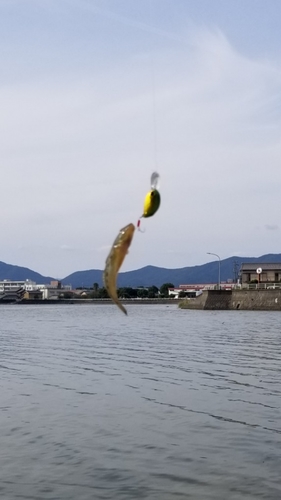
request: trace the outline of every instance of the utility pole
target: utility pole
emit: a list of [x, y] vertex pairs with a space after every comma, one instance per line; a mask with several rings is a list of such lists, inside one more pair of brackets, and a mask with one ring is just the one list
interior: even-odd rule
[[206, 253], [209, 255], [213, 255], [217, 257], [218, 259], [218, 288], [220, 291], [221, 287], [221, 279], [220, 275], [221, 271], [220, 267], [221, 265], [221, 260], [219, 255], [215, 253], [209, 252]]
[[238, 264], [237, 260], [234, 260], [233, 265], [233, 275], [234, 283], [237, 283], [238, 279]]

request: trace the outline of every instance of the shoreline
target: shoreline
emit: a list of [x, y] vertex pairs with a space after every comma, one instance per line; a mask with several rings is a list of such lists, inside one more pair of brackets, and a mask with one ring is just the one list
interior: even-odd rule
[[274, 290], [270, 289], [263, 290], [235, 289], [230, 291], [222, 290], [210, 290], [204, 291], [199, 297], [192, 299], [184, 299], [180, 301], [178, 306], [180, 309], [193, 310], [232, 310], [271, 311], [281, 311], [281, 290], [279, 289]]
[[[59, 299], [42, 300], [24, 299], [17, 302], [11, 302], [9, 304], [24, 305], [82, 305], [115, 305], [111, 299]], [[140, 305], [165, 305], [172, 304], [178, 305], [182, 299], [174, 299], [164, 298], [162, 299], [128, 299], [120, 300], [121, 303], [125, 305], [131, 305], [129, 304]], [[2, 301], [0, 305], [9, 303]]]

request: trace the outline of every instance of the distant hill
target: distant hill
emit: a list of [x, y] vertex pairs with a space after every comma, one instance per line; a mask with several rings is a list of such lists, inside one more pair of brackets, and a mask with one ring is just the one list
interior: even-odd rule
[[[213, 261], [203, 265], [173, 269], [169, 269], [152, 266], [147, 266], [137, 270], [127, 272], [119, 273], [117, 283], [118, 287], [126, 287], [149, 286], [154, 285], [159, 287], [164, 283], [170, 282], [177, 286], [180, 284], [207, 283], [216, 283], [218, 279], [218, 260]], [[28, 279], [41, 284], [48, 283], [55, 278], [44, 276], [27, 268], [8, 264], [0, 261], [0, 280], [6, 279], [22, 281]], [[234, 278], [233, 269], [235, 261], [239, 270], [242, 262], [273, 263], [281, 263], [281, 254], [267, 254], [257, 258], [253, 257], [241, 257], [233, 256], [221, 261], [221, 281]], [[80, 287], [92, 287], [94, 282], [98, 282], [99, 286], [103, 286], [102, 278], [103, 270], [90, 270], [78, 271], [73, 273], [61, 280], [63, 284], [71, 284], [73, 288]]]
[[[180, 284], [203, 283], [216, 283], [218, 279], [218, 259], [209, 263], [197, 266], [187, 267], [176, 269], [169, 269], [152, 266], [147, 266], [137, 270], [127, 272], [119, 273], [117, 286], [122, 287], [126, 286], [131, 287], [155, 285], [159, 287], [164, 283], [170, 282], [177, 286]], [[233, 270], [234, 262], [237, 262], [239, 271], [242, 262], [273, 263], [281, 262], [281, 254], [268, 254], [257, 258], [253, 257], [240, 257], [234, 256], [221, 261], [221, 281], [225, 281], [228, 279], [233, 279]], [[80, 287], [92, 287], [95, 281], [102, 287], [102, 270], [86, 270], [76, 272], [68, 276], [61, 281], [65, 284], [71, 284], [73, 288]]]
[[[67, 285], [71, 284], [73, 288], [80, 287], [84, 287], [86, 288], [93, 287], [93, 283], [97, 283], [101, 286], [103, 286], [102, 277], [103, 271], [93, 269], [91, 270], [78, 271], [71, 274], [65, 278], [60, 281], [64, 284]], [[118, 283], [119, 286], [119, 280]]]
[[16, 281], [23, 281], [27, 279], [34, 281], [39, 284], [51, 283], [49, 282], [55, 278], [49, 277], [45, 277], [38, 273], [27, 268], [9, 264], [0, 261], [0, 280], [4, 280], [4, 279]]

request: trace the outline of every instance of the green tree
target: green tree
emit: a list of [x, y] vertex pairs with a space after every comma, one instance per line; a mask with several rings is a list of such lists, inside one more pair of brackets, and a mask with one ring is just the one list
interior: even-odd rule
[[95, 282], [94, 284], [93, 282], [93, 290], [91, 294], [90, 292], [90, 297], [94, 299], [100, 298], [100, 291], [99, 284]]
[[99, 298], [109, 298], [109, 296], [105, 287], [101, 287], [103, 288], [99, 288]]
[[124, 296], [126, 293], [126, 289], [123, 287], [121, 287], [117, 289], [117, 294], [120, 299], [124, 298]]
[[170, 283], [164, 283], [160, 288], [160, 294], [165, 297], [168, 297], [169, 296], [168, 289], [170, 288], [174, 288], [174, 284]]
[[137, 296], [140, 298], [147, 298], [148, 296], [148, 290], [144, 288], [140, 288], [142, 289], [138, 289], [137, 292]]
[[119, 298], [136, 298], [137, 296], [137, 289], [135, 289], [131, 287], [120, 287], [117, 292]]
[[149, 298], [154, 298], [158, 296], [158, 291], [159, 291], [158, 287], [157, 287], [153, 285], [154, 286], [149, 287], [148, 290], [148, 294]]

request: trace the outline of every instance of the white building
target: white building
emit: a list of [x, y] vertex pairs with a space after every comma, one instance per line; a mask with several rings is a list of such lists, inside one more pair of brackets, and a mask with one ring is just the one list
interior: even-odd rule
[[35, 282], [31, 281], [32, 280], [18, 281], [13, 281], [5, 279], [5, 280], [0, 281], [0, 293], [8, 292], [9, 291], [15, 291], [21, 288], [25, 289], [26, 290], [31, 290], [38, 289], [38, 287]]
[[[204, 290], [214, 290], [216, 289], [218, 285], [214, 283], [206, 283], [204, 284], [195, 284], [181, 285], [180, 284], [178, 288], [169, 288], [168, 290], [169, 296], [176, 298], [179, 298], [179, 294], [180, 292], [184, 292], [186, 297], [189, 298], [194, 298], [201, 294]], [[231, 282], [221, 282], [220, 286], [221, 290], [230, 290], [235, 287], [235, 283]]]
[[181, 284], [179, 288], [169, 288], [168, 291], [169, 297], [172, 297], [178, 300], [180, 292], [184, 292], [186, 297], [193, 298], [194, 298], [201, 294], [203, 290], [195, 288], [195, 286], [194, 285], [190, 287], [186, 288], [182, 288]]
[[32, 280], [18, 281], [14, 281], [5, 279], [5, 280], [0, 281], [0, 293], [11, 292], [17, 291], [22, 288], [27, 291], [38, 291], [42, 292], [42, 296], [43, 300], [54, 299], [58, 299], [59, 295], [64, 292], [72, 290], [71, 285], [67, 285], [63, 286], [59, 281], [54, 281], [49, 284], [38, 284]]
[[43, 295], [43, 297], [42, 295], [43, 300], [56, 299], [58, 299], [61, 294], [67, 291], [71, 291], [72, 287], [70, 285], [66, 285], [60, 287], [50, 284], [39, 285], [41, 284], [37, 285], [37, 289], [41, 291]]

